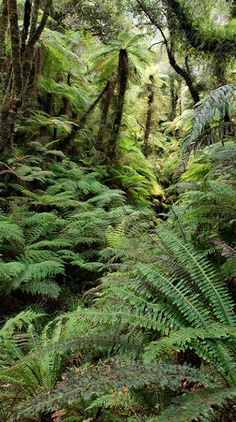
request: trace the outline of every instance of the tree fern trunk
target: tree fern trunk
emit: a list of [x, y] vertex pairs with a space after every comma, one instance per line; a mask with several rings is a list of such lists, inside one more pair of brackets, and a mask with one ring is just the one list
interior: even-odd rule
[[119, 54], [118, 75], [118, 84], [119, 82], [118, 91], [118, 96], [112, 133], [111, 138], [111, 142], [109, 150], [110, 150], [109, 155], [109, 159], [113, 159], [115, 154], [118, 136], [119, 136], [122, 119], [123, 113], [124, 104], [128, 81], [129, 73], [129, 67], [128, 54], [125, 49], [121, 49]]
[[146, 121], [144, 137], [144, 155], [146, 156], [148, 155], [149, 143], [149, 139], [152, 127], [153, 108], [154, 98], [154, 94], [155, 80], [152, 74], [149, 79], [150, 79], [150, 83], [148, 85], [148, 104]]

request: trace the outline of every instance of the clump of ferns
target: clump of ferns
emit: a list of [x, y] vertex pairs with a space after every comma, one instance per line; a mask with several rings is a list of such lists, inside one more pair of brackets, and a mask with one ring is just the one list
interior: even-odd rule
[[174, 206], [170, 215], [171, 219], [186, 238], [191, 239], [202, 246], [218, 263], [223, 265], [223, 272], [233, 276], [235, 272], [235, 242], [234, 242], [236, 230], [235, 222], [236, 200], [236, 194], [234, 182], [236, 160], [236, 150], [234, 141], [227, 141], [224, 146], [219, 144], [208, 147], [194, 159], [190, 161], [187, 171], [183, 174], [181, 183], [179, 183], [179, 189], [185, 191], [181, 194], [177, 205]]

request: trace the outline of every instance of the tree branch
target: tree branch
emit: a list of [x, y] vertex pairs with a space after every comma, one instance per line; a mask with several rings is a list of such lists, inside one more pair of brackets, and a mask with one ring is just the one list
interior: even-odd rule
[[164, 32], [161, 26], [153, 17], [150, 12], [140, 0], [136, 0], [138, 4], [142, 10], [148, 18], [153, 25], [158, 29], [162, 36], [166, 49], [170, 65], [171, 65], [177, 74], [181, 76], [184, 80], [189, 89], [191, 96], [195, 105], [197, 103], [200, 101], [200, 97], [197, 90], [194, 85], [190, 74], [187, 70], [183, 68], [177, 63], [174, 55], [173, 50], [169, 44]]

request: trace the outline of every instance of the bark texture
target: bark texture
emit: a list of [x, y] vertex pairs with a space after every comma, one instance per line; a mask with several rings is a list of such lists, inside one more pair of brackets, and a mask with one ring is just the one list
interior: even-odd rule
[[31, 12], [31, 6], [32, 8], [31, 0], [27, 0], [25, 1], [24, 10], [24, 19], [22, 32], [21, 43], [21, 50], [23, 54], [23, 52], [25, 48], [26, 40], [27, 40], [30, 26]]
[[[37, 26], [38, 13], [40, 4], [40, 0], [35, 0], [32, 9], [32, 0], [25, 0], [22, 32], [20, 34], [17, 0], [3, 0], [2, 3], [0, 19], [0, 70], [2, 78], [2, 88], [5, 94], [1, 107], [0, 116], [0, 150], [3, 155], [9, 154], [12, 149], [14, 129], [18, 116], [19, 109], [22, 108], [29, 97], [28, 93], [34, 81], [35, 72], [34, 57], [35, 47], [45, 27], [51, 10], [52, 0], [46, 0], [44, 3], [44, 11], [39, 25]], [[11, 61], [9, 61], [8, 69], [5, 73], [5, 77], [3, 77], [3, 67], [5, 59], [5, 37], [9, 25], [9, 29], [11, 52]]]
[[32, 9], [31, 24], [30, 29], [30, 33], [29, 35], [31, 39], [36, 30], [37, 26], [38, 17], [39, 11], [41, 0], [35, 0]]
[[128, 54], [125, 49], [121, 49], [119, 54], [118, 75], [118, 95], [114, 121], [113, 126], [111, 138], [109, 157], [112, 161], [116, 153], [116, 148], [122, 120], [125, 97], [128, 82], [129, 74], [129, 67]]
[[[29, 82], [32, 78], [31, 79], [31, 74], [33, 67], [34, 53], [35, 45], [39, 40], [42, 33], [45, 27], [51, 10], [52, 4], [52, 0], [47, 0], [44, 9], [43, 15], [41, 21], [32, 34], [29, 39], [24, 49], [24, 53], [22, 59], [23, 82], [23, 89], [22, 93], [23, 101], [25, 100], [25, 95], [27, 91]], [[30, 33], [32, 29], [32, 25], [30, 31]]]
[[8, 5], [7, 0], [2, 0], [2, 3], [0, 13], [0, 72], [2, 80], [3, 78], [3, 68], [6, 56], [6, 36], [8, 25]]
[[15, 95], [19, 98], [21, 94], [22, 86], [22, 78], [21, 55], [21, 43], [19, 27], [18, 23], [18, 19], [17, 0], [8, 0], [8, 9], [10, 28], [11, 45], [12, 55], [13, 81], [14, 79], [14, 91]]

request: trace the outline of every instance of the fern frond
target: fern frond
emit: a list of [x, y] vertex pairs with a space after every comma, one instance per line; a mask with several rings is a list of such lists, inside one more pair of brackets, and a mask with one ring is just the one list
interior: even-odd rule
[[[186, 367], [177, 367], [169, 365], [165, 365], [153, 367], [143, 367], [136, 363], [117, 363], [115, 362], [110, 365], [100, 365], [97, 367], [91, 367], [87, 369], [82, 368], [73, 374], [69, 375], [67, 379], [56, 387], [56, 388], [50, 395], [39, 396], [36, 400], [35, 398], [23, 404], [16, 409], [16, 415], [17, 419], [41, 412], [47, 410], [56, 408], [59, 399], [61, 404], [69, 400], [70, 404], [77, 403], [83, 399], [87, 401], [96, 399], [94, 392], [97, 391], [97, 397], [109, 394], [114, 390], [121, 391], [125, 388], [133, 388], [138, 389], [145, 385], [152, 385], [152, 388], [161, 389], [167, 387], [175, 390], [177, 385], [181, 385], [181, 381], [183, 377], [188, 379], [194, 380], [198, 382], [201, 378], [200, 373]], [[202, 382], [204, 384], [207, 382], [205, 378]]]
[[169, 353], [175, 350], [176, 351], [185, 350], [190, 347], [196, 341], [204, 343], [205, 340], [226, 340], [236, 336], [236, 329], [232, 327], [214, 323], [204, 328], [197, 328], [186, 327], [173, 332], [167, 337], [162, 338], [158, 341], [152, 342], [146, 347], [145, 356], [145, 360], [148, 362], [155, 359], [158, 356], [163, 353]]
[[212, 420], [212, 416], [217, 408], [223, 407], [227, 400], [234, 400], [236, 397], [236, 387], [227, 388], [211, 389], [210, 388], [202, 389], [192, 393], [188, 393], [180, 397], [176, 398], [173, 402], [173, 404], [166, 408], [156, 420], [158, 422], [166, 422], [167, 420], [171, 422], [188, 422], [192, 420], [198, 420], [204, 422], [208, 420]]
[[193, 123], [192, 127], [190, 131], [186, 136], [183, 142], [183, 147], [185, 151], [190, 149], [198, 145], [200, 136], [206, 127], [221, 119], [223, 119], [226, 114], [230, 115], [232, 109], [236, 102], [236, 84], [231, 84], [222, 86], [211, 92], [209, 96], [205, 99], [199, 102], [194, 111], [194, 116]]
[[178, 239], [173, 234], [166, 231], [159, 230], [158, 233], [163, 243], [178, 261], [181, 264], [190, 272], [192, 280], [204, 296], [212, 303], [215, 315], [223, 324], [230, 325], [235, 325], [236, 323], [235, 315], [233, 309], [233, 302], [226, 290], [223, 283], [220, 279], [220, 277], [202, 253], [197, 251], [189, 244], [185, 244]]

